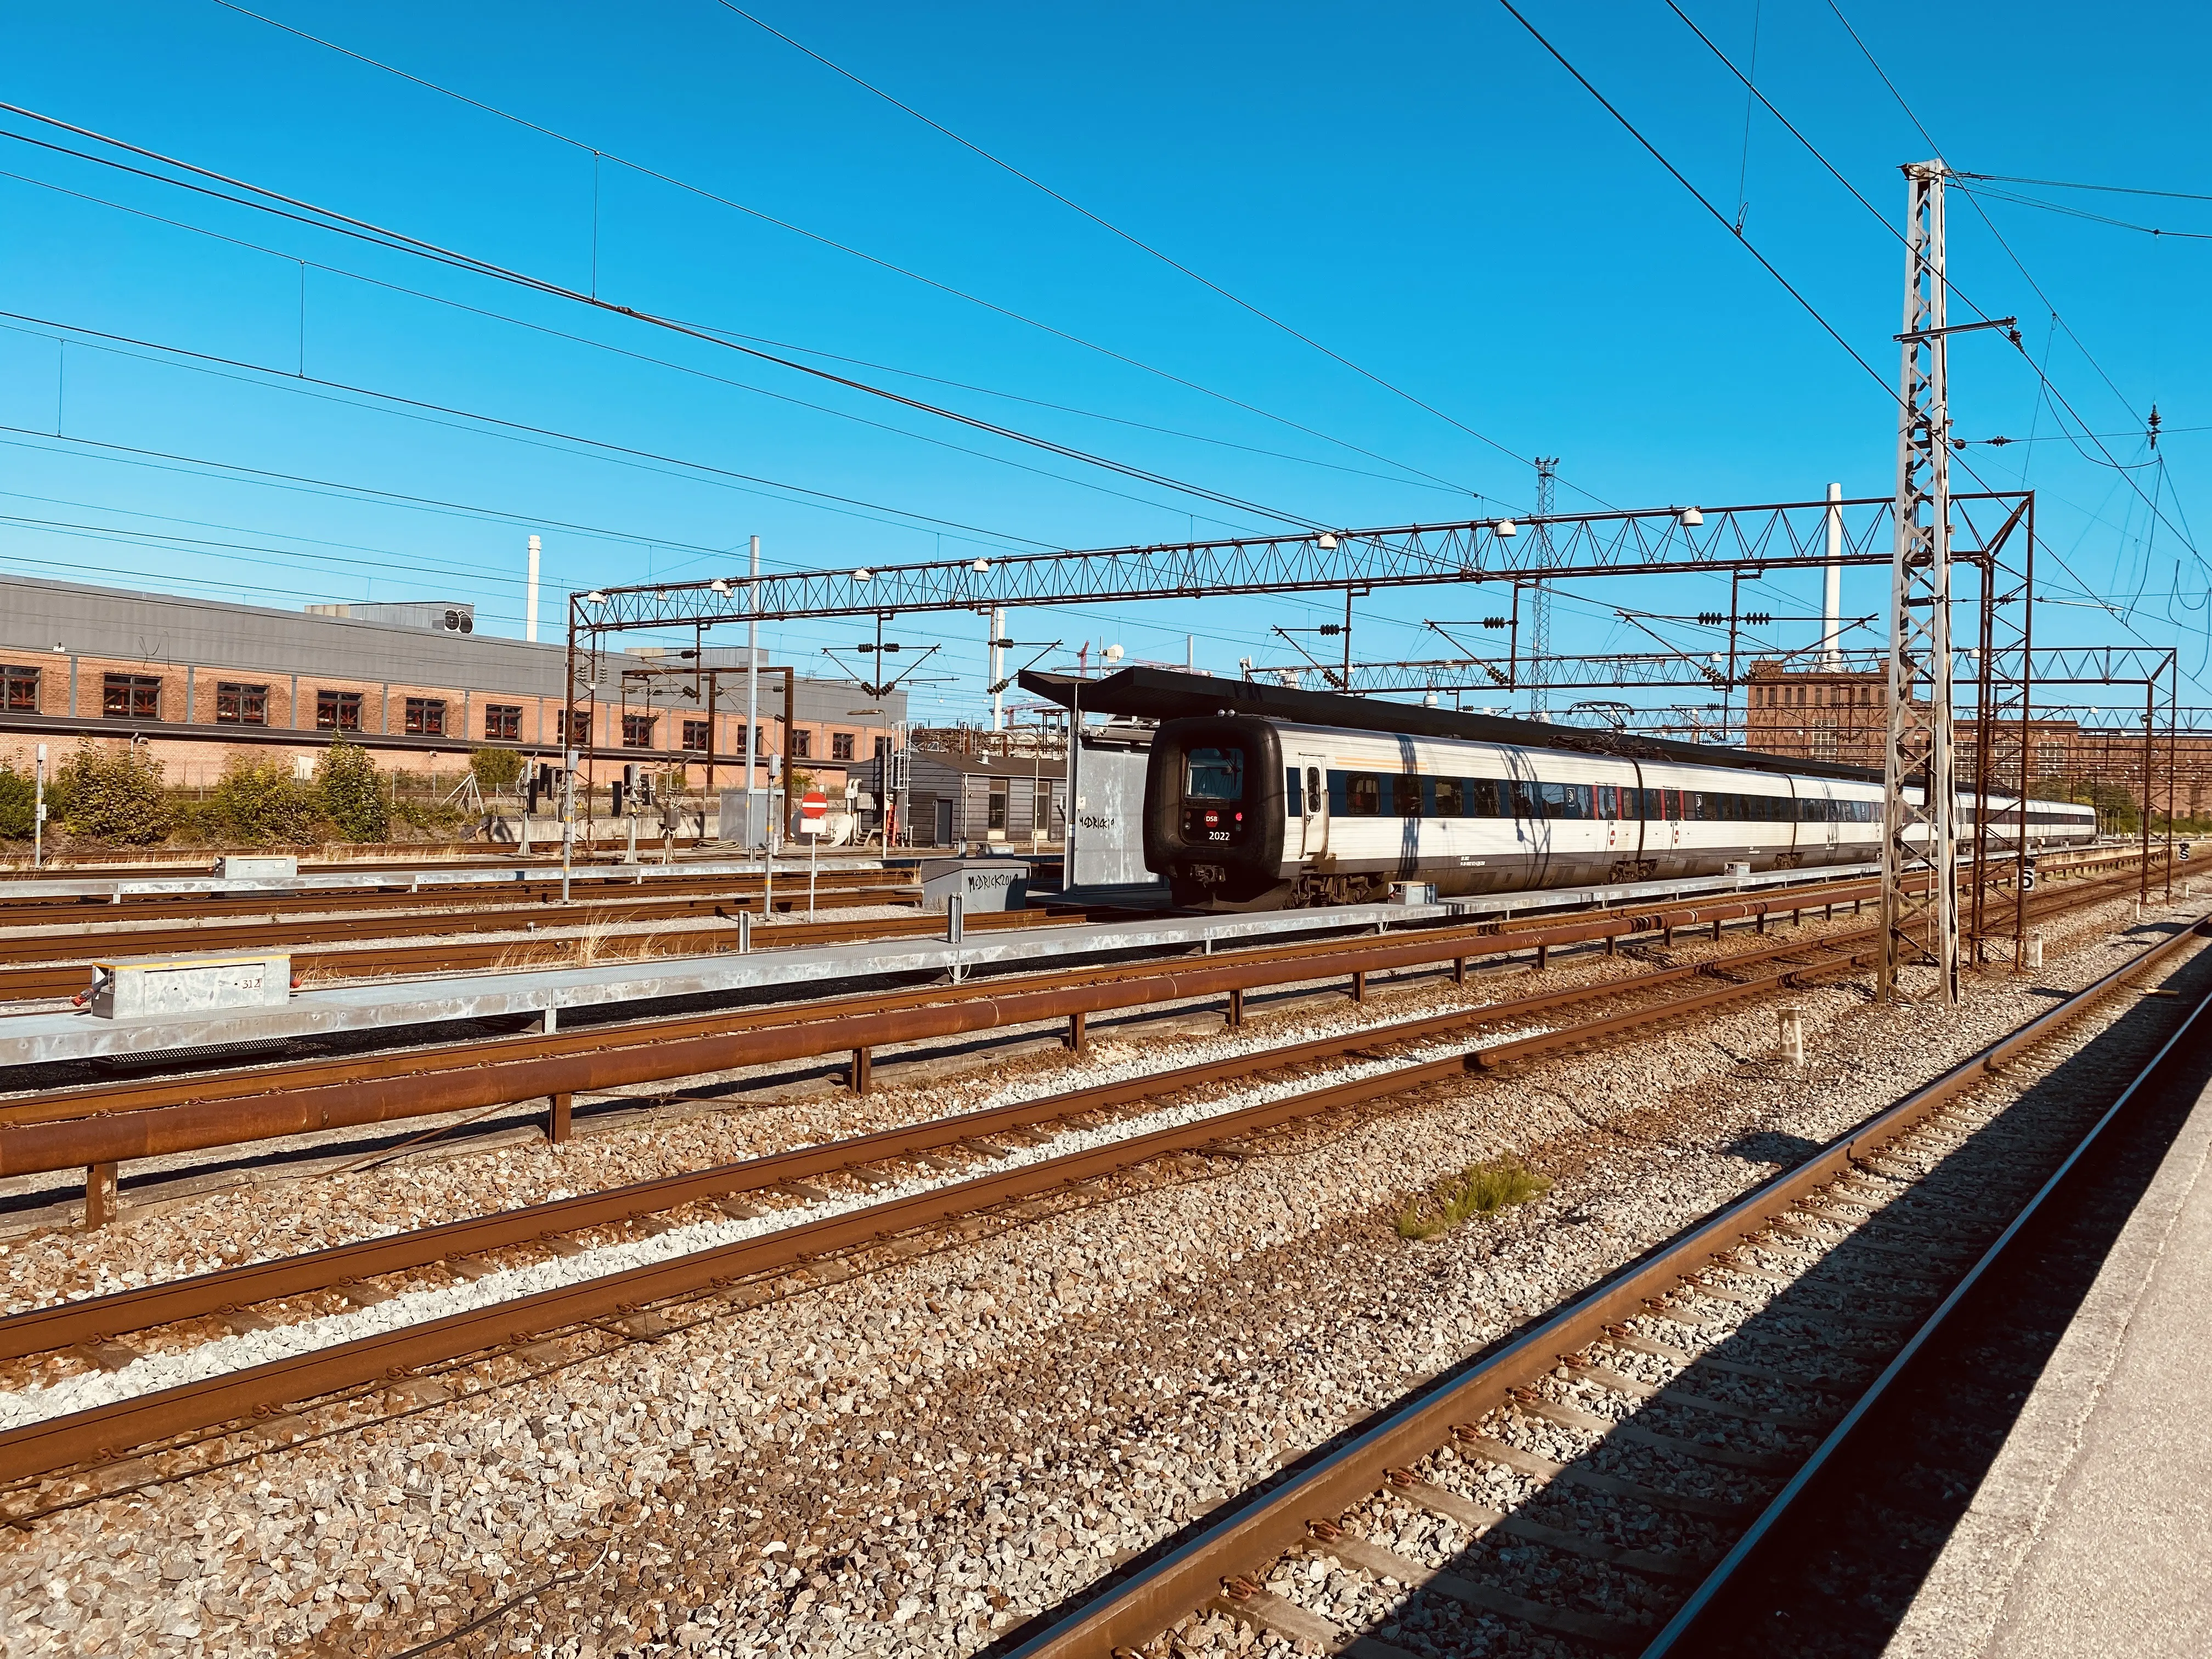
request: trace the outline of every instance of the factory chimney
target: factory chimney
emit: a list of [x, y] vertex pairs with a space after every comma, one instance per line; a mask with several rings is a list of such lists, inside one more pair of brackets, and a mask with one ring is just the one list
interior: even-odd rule
[[1831, 482], [1827, 488], [1826, 537], [1827, 560], [1824, 574], [1823, 625], [1820, 657], [1822, 668], [1832, 671], [1840, 669], [1840, 582], [1843, 532], [1841, 510], [1842, 487], [1839, 482]]
[[539, 536], [533, 534], [528, 538], [526, 610], [526, 641], [534, 643], [538, 640], [538, 614], [541, 543]]

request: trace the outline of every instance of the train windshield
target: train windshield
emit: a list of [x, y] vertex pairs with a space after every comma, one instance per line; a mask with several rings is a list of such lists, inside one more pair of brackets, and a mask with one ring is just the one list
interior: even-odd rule
[[1185, 794], [1187, 799], [1240, 801], [1243, 794], [1244, 756], [1242, 749], [1232, 747], [1194, 747], [1187, 751]]

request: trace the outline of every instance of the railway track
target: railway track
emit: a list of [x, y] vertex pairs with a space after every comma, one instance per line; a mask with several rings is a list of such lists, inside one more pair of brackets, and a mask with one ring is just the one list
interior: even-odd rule
[[[271, 888], [227, 892], [139, 892], [111, 896], [61, 894], [0, 901], [0, 930], [137, 922], [222, 922], [251, 918], [310, 917], [323, 920], [438, 907], [457, 915], [473, 908], [517, 912], [527, 920], [563, 912], [559, 897], [560, 872], [532, 867], [524, 877], [486, 872], [482, 879], [416, 884], [396, 871], [389, 885], [294, 890]], [[681, 873], [659, 873], [665, 866], [578, 866], [571, 882], [589, 898], [632, 890], [634, 897], [689, 896], [730, 899], [762, 896], [765, 884], [759, 872]], [[817, 878], [820, 891], [884, 889], [913, 896], [918, 888], [909, 872], [902, 870], [823, 871]], [[777, 885], [781, 906], [805, 876], [786, 870]]]
[[2202, 976], [2174, 1012], [2151, 1059], [2076, 1066], [2062, 1092], [2095, 1099], [2028, 1115], [1977, 1109], [1975, 1088], [2140, 975], [2177, 963], [2204, 930], [2202, 920], [2166, 939], [1505, 1343], [1309, 1455], [1073, 1608], [1007, 1640], [1000, 1650], [1018, 1659], [1225, 1650], [1232, 1629], [1267, 1633], [1310, 1650], [1393, 1659], [1465, 1650], [1692, 1652], [1698, 1619], [1960, 1298], [2033, 1218], [2055, 1181], [2212, 1025]]
[[[68, 998], [83, 989], [93, 963], [188, 954], [204, 955], [293, 946], [295, 971], [345, 980], [424, 974], [558, 967], [629, 951], [620, 959], [717, 954], [737, 949], [734, 926], [726, 939], [699, 929], [669, 934], [471, 940], [467, 933], [551, 927], [598, 929], [668, 919], [734, 918], [745, 907], [729, 898], [702, 898], [598, 905], [544, 915], [540, 910], [501, 913], [501, 919], [421, 917], [356, 924], [356, 932], [379, 942], [349, 947], [327, 945], [316, 924], [166, 932], [157, 939], [131, 933], [98, 942], [106, 947], [87, 955], [82, 936], [72, 941], [68, 961], [54, 961], [46, 941], [0, 940], [0, 957], [12, 951], [29, 965], [0, 967], [0, 1003]], [[942, 930], [942, 918], [931, 919], [917, 909], [907, 917], [787, 923], [753, 934], [753, 949], [791, 948], [917, 935]], [[1036, 910], [986, 913], [964, 921], [969, 931], [989, 932], [1091, 920], [1089, 913]], [[823, 893], [819, 908], [829, 910], [890, 903], [918, 904], [917, 889], [885, 889]], [[435, 943], [410, 943], [406, 936], [436, 935]], [[24, 951], [27, 942], [46, 947], [37, 954]], [[778, 898], [777, 909], [787, 915], [791, 908]]]
[[[0, 1177], [80, 1168], [86, 1171], [88, 1218], [102, 1212], [119, 1164], [308, 1133], [544, 1101], [548, 1136], [566, 1139], [575, 1094], [656, 1085], [753, 1066], [849, 1054], [848, 1082], [865, 1093], [878, 1047], [1066, 1023], [1066, 1043], [1080, 1049], [1091, 1014], [1226, 998], [1229, 1024], [1240, 1024], [1247, 992], [1344, 977], [1359, 1000], [1370, 974], [1451, 967], [1463, 979], [1469, 961], [1532, 950], [1540, 969], [1553, 948], [1601, 942], [1609, 952], [1639, 938], [1671, 945], [1677, 929], [1749, 921], [1763, 933], [1774, 920], [1862, 902], [1871, 883], [1596, 916], [1510, 930], [1491, 924], [1246, 948], [1179, 963], [1103, 964], [738, 1012], [714, 1012], [217, 1071], [94, 1084], [0, 1098]], [[2133, 878], [2119, 875], [2038, 897], [2035, 914], [2116, 894]]]
[[[677, 1238], [611, 1272], [586, 1261], [559, 1284], [354, 1338], [327, 1326], [283, 1358], [144, 1391], [0, 1432], [0, 1479], [22, 1488], [56, 1470], [113, 1458], [157, 1443], [184, 1452], [297, 1403], [519, 1351], [544, 1354], [547, 1344], [611, 1325], [630, 1335], [657, 1334], [670, 1321], [713, 1316], [715, 1298], [750, 1306], [764, 1284], [810, 1263], [1006, 1208], [1080, 1196], [1103, 1176], [1170, 1158], [1237, 1156], [1239, 1140], [1292, 1121], [1376, 1109], [1423, 1088], [1863, 968], [1872, 940], [1866, 936], [1770, 945], [1700, 966], [1682, 966], [1168, 1071], [833, 1144], [15, 1316], [0, 1322], [0, 1358], [17, 1359], [70, 1347], [106, 1367], [128, 1367], [139, 1357], [117, 1337], [163, 1328], [191, 1336], [193, 1320], [264, 1330], [283, 1316], [326, 1313], [332, 1296], [374, 1304], [409, 1291], [370, 1283], [380, 1275], [437, 1273], [441, 1285], [586, 1255], [579, 1235], [605, 1229]], [[1195, 1090], [1344, 1060], [1366, 1061], [1355, 1075], [1249, 1102], [1181, 1112], [1171, 1105]], [[1626, 1004], [1531, 1033], [1516, 1029], [1567, 1008]]]
[[1243, 995], [1254, 990], [1343, 977], [1360, 999], [1370, 974], [1450, 965], [1462, 978], [1468, 961], [1532, 950], [1540, 968], [1554, 947], [1648, 939], [1670, 944], [1677, 929], [1750, 921], [1762, 931], [1777, 919], [1862, 902], [1871, 884], [1761, 898], [1736, 898], [1505, 930], [1492, 923], [1250, 947], [1182, 961], [1091, 965], [738, 1012], [726, 1011], [227, 1070], [48, 1089], [0, 1100], [0, 1176], [100, 1166], [303, 1133], [546, 1100], [549, 1133], [562, 1139], [575, 1093], [656, 1085], [751, 1066], [849, 1054], [852, 1086], [866, 1091], [877, 1047], [1066, 1021], [1069, 1044], [1080, 1048], [1091, 1014], [1226, 997], [1230, 1024], [1241, 1024]]

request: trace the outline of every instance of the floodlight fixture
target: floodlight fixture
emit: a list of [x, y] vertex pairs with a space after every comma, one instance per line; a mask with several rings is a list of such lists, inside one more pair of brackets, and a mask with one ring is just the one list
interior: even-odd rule
[[1511, 519], [1501, 519], [1492, 525], [1493, 534], [1499, 538], [1510, 538], [1517, 535], [1517, 527]]

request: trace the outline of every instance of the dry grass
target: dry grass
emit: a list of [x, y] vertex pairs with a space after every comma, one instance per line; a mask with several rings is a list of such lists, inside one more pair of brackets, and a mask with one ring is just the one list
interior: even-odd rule
[[1460, 1173], [1440, 1180], [1424, 1194], [1408, 1200], [1397, 1217], [1397, 1230], [1402, 1239], [1422, 1240], [1436, 1238], [1473, 1217], [1489, 1214], [1534, 1199], [1550, 1191], [1552, 1182], [1511, 1158], [1474, 1164]]

